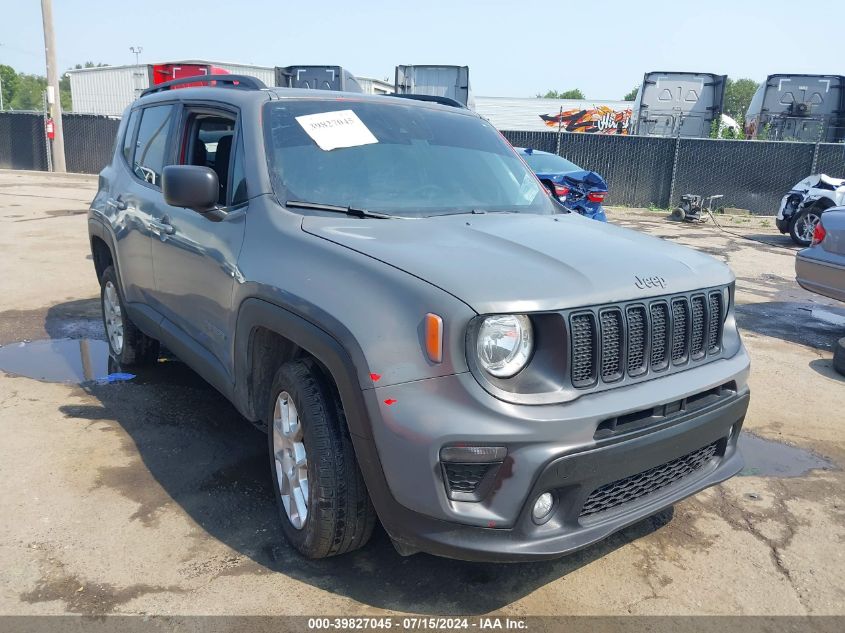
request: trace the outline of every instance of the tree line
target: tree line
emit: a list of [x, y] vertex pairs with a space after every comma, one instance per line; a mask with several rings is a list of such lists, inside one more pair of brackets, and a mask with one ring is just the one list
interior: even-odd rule
[[[4, 110], [31, 110], [39, 111], [43, 110], [43, 99], [42, 95], [48, 85], [46, 77], [36, 74], [20, 73], [10, 66], [0, 63], [0, 86]], [[60, 79], [60, 97], [62, 109], [68, 111], [72, 110], [72, 104], [69, 77], [63, 73]], [[99, 67], [108, 65], [89, 61], [82, 64], [76, 64], [72, 69]]]

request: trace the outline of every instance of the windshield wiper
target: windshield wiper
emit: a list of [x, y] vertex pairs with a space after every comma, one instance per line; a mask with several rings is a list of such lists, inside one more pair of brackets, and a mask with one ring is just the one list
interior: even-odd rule
[[284, 203], [286, 207], [293, 208], [310, 209], [338, 213], [342, 213], [353, 217], [364, 218], [393, 219], [397, 217], [392, 215], [375, 212], [350, 206], [333, 205], [327, 204], [304, 201], [289, 200]]

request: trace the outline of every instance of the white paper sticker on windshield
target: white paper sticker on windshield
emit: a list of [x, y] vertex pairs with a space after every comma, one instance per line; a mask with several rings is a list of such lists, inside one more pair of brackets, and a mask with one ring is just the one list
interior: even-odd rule
[[297, 121], [322, 150], [328, 151], [338, 148], [352, 147], [379, 142], [376, 138], [355, 113], [351, 110], [344, 110], [306, 115], [296, 117]]

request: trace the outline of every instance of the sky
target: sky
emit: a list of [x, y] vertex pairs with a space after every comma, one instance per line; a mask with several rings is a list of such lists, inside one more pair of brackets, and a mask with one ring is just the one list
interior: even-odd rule
[[[142, 46], [141, 62], [174, 61], [193, 58], [264, 65], [322, 64], [343, 66], [358, 76], [393, 79], [396, 64], [438, 64], [469, 65], [473, 93], [484, 96], [532, 97], [548, 90], [581, 89], [588, 98], [616, 100], [640, 83], [645, 71], [697, 71], [763, 80], [770, 73], [845, 74], [845, 38], [825, 30], [823, 20], [804, 16], [792, 0], [723, 0], [659, 2], [564, 0], [429, 0], [413, 3], [383, 0], [289, 2], [262, 0], [147, 0], [132, 2], [117, 0], [53, 0], [58, 64], [62, 70], [89, 61], [119, 65], [135, 62], [129, 46]], [[0, 0], [0, 62], [23, 72], [45, 74], [40, 0]], [[812, 1], [812, 16], [842, 20], [842, 0]]]

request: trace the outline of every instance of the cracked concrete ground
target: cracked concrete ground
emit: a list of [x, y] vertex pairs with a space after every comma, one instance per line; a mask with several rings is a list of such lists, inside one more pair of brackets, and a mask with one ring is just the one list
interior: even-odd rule
[[[763, 221], [725, 221], [731, 231], [766, 242], [758, 243], [723, 233], [711, 225], [678, 225], [658, 213], [611, 211], [611, 221], [695, 247], [730, 263], [737, 276], [738, 321], [752, 358], [752, 400], [745, 428], [761, 439], [747, 445], [749, 463], [744, 475], [706, 491], [587, 550], [557, 561], [515, 565], [469, 564], [427, 556], [399, 557], [381, 531], [360, 552], [327, 561], [303, 561], [286, 545], [276, 522], [262, 433], [245, 423], [228, 403], [188, 369], [173, 359], [127, 383], [82, 386], [44, 382], [0, 373], [0, 614], [371, 614], [384, 613], [553, 615], [558, 614], [845, 614], [845, 379], [832, 372], [830, 344], [845, 331], [845, 306], [805, 292], [793, 282], [794, 247]], [[87, 247], [84, 211], [96, 188], [96, 178], [0, 171], [0, 344], [47, 338], [102, 339], [96, 284]]]

